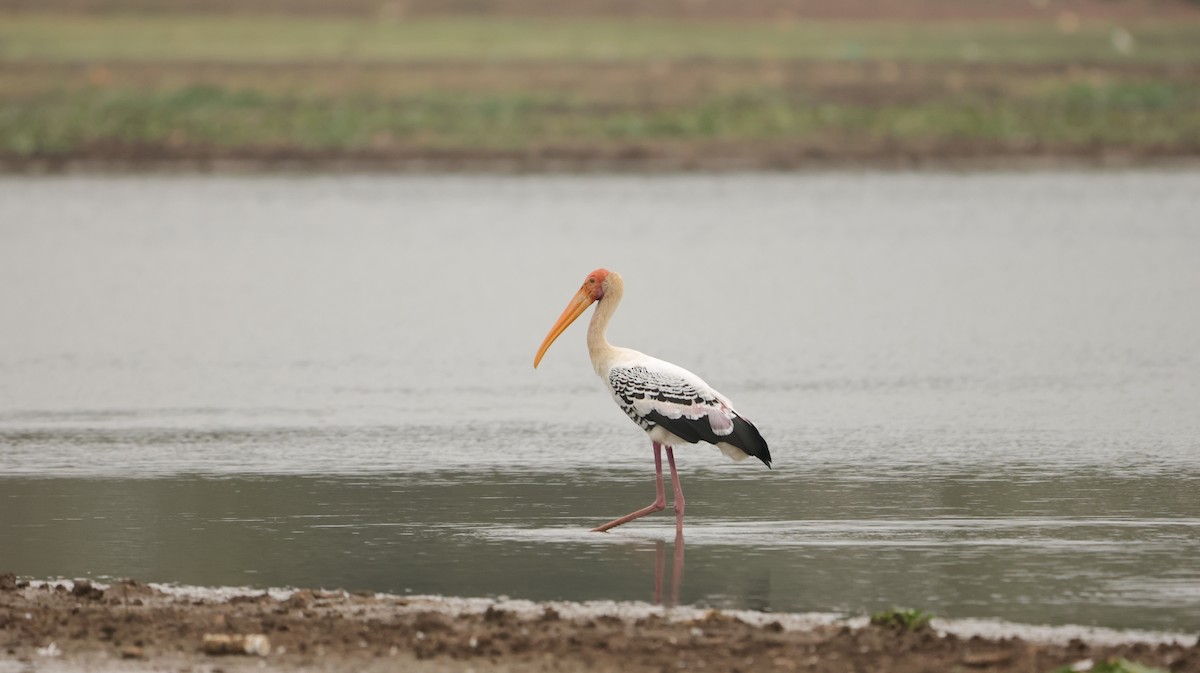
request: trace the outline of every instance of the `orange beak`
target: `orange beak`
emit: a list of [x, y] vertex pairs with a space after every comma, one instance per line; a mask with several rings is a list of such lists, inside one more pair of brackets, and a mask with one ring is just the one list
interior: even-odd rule
[[536, 369], [546, 352], [559, 335], [587, 309], [595, 300], [585, 288], [581, 288], [569, 303], [547, 335], [535, 355], [534, 365]]

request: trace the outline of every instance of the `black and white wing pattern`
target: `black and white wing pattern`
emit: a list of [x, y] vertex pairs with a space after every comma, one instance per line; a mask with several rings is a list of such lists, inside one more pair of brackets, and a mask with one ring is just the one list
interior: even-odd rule
[[655, 440], [673, 443], [661, 430], [688, 443], [703, 441], [718, 446], [725, 453], [738, 460], [751, 456], [757, 457], [770, 467], [771, 459], [767, 444], [753, 424], [739, 415], [727, 399], [689, 371], [666, 362], [643, 355], [638, 361], [616, 364], [609, 369], [607, 381], [614, 398], [625, 413]]

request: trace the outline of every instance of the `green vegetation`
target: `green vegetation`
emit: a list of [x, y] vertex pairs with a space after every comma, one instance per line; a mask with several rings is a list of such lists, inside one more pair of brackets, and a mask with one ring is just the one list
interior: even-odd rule
[[753, 89], [708, 95], [677, 103], [611, 102], [607, 105], [565, 92], [466, 92], [422, 91], [388, 97], [363, 90], [348, 92], [271, 92], [268, 87], [228, 88], [204, 84], [150, 89], [89, 86], [72, 90], [58, 89], [6, 101], [0, 108], [0, 151], [17, 154], [68, 153], [98, 142], [113, 141], [134, 145], [152, 145], [327, 149], [384, 149], [397, 146], [435, 148], [465, 147], [500, 150], [532, 146], [695, 141], [728, 142], [782, 141], [823, 147], [832, 142], [852, 149], [883, 141], [920, 146], [938, 142], [987, 141], [1019, 148], [1025, 145], [1085, 146], [1102, 143], [1130, 147], [1177, 144], [1200, 149], [1200, 83], [1147, 83], [1118, 81], [1099, 84], [1063, 83], [1021, 96], [989, 96], [982, 93], [881, 104], [847, 101], [822, 101], [776, 89]]
[[871, 22], [618, 20], [597, 18], [555, 19], [456, 17], [386, 20], [322, 17], [175, 15], [78, 16], [47, 14], [14, 14], [0, 19], [0, 57], [7, 61], [148, 60], [250, 62], [332, 61], [541, 60], [598, 61], [658, 59], [769, 59], [1051, 62], [1055, 61], [1178, 62], [1200, 60], [1200, 27], [1187, 22], [1143, 22], [1129, 26], [1094, 22], [1067, 30], [1048, 22]]
[[426, 17], [398, 20], [322, 16], [32, 13], [0, 14], [0, 158], [95, 156], [118, 146], [171, 156], [283, 153], [301, 157], [325, 153], [504, 152], [572, 151], [702, 157], [728, 153], [765, 167], [782, 155], [860, 158], [1013, 155], [1094, 155], [1109, 151], [1139, 156], [1200, 155], [1200, 21], [1142, 22], [1121, 26], [1091, 20], [1067, 27], [1051, 21], [976, 22], [620, 20], [605, 18]]
[[933, 615], [924, 611], [913, 609], [892, 609], [871, 614], [870, 623], [879, 626], [901, 628], [912, 631], [922, 630], [928, 628]]

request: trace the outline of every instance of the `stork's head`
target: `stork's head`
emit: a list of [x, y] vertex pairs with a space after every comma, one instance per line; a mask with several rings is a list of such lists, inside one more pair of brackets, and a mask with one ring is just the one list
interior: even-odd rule
[[591, 304], [604, 298], [607, 293], [614, 283], [620, 283], [620, 276], [603, 268], [599, 268], [588, 274], [583, 283], [547, 335], [535, 355], [534, 365], [535, 369], [547, 350], [562, 332], [584, 312]]
[[579, 292], [589, 292], [594, 302], [603, 298], [610, 273], [607, 269], [600, 268], [588, 274]]

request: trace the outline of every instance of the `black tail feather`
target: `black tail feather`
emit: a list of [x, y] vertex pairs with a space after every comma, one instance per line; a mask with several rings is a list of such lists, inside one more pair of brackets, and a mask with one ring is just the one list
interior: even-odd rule
[[676, 418], [672, 419], [662, 415], [654, 410], [646, 414], [646, 419], [663, 428], [685, 441], [693, 443], [703, 441], [716, 445], [723, 442], [733, 445], [747, 454], [761, 460], [770, 469], [772, 460], [767, 443], [753, 424], [745, 418], [738, 416], [733, 417], [733, 431], [728, 435], [717, 435], [712, 429], [707, 416], [698, 419]]
[[760, 459], [768, 468], [772, 468], [772, 460], [767, 443], [758, 430], [750, 421], [739, 416], [734, 418], [734, 430], [730, 437], [725, 438], [725, 441], [737, 447], [749, 455]]

